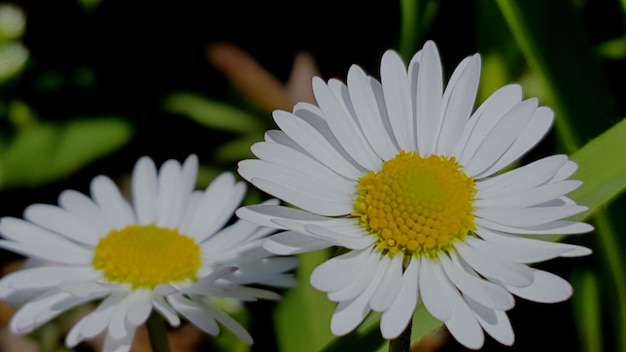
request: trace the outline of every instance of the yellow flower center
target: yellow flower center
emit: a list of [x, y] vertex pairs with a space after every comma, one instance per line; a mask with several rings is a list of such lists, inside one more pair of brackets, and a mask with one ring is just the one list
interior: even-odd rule
[[196, 279], [196, 274], [201, 264], [200, 246], [192, 239], [180, 234], [177, 230], [158, 227], [154, 225], [141, 226], [135, 225], [130, 225], [120, 230], [113, 230], [105, 237], [101, 238], [95, 249], [93, 264], [94, 268], [101, 270], [109, 282], [122, 283], [128, 283], [134, 288], [148, 288], [153, 289], [160, 284]]
[[463, 240], [475, 227], [473, 222], [472, 205], [476, 191], [474, 180], [461, 171], [461, 165], [457, 164], [455, 158], [434, 155], [424, 158], [417, 153], [401, 151], [398, 155], [384, 163], [382, 169], [376, 173], [372, 171], [359, 179], [353, 215], [360, 218], [360, 224], [379, 239], [375, 245], [384, 252], [392, 256], [399, 252], [408, 255], [423, 255], [434, 256], [440, 252], [450, 250], [455, 240]]

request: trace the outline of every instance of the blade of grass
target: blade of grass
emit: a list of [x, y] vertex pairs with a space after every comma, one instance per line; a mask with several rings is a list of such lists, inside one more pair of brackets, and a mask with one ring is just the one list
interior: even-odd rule
[[498, 5], [529, 65], [533, 72], [539, 75], [542, 83], [546, 88], [547, 98], [557, 114], [556, 129], [566, 151], [572, 152], [589, 139], [596, 136], [616, 122], [617, 115], [615, 105], [604, 73], [595, 58], [585, 35], [584, 30], [571, 1], [565, 0], [497, 0]]

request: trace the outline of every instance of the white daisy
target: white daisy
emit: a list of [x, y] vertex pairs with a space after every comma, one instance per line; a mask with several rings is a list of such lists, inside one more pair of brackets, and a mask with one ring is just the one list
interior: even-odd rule
[[523, 100], [520, 86], [511, 84], [498, 90], [472, 113], [479, 80], [480, 58], [478, 54], [465, 58], [454, 71], [445, 90], [439, 53], [434, 43], [429, 41], [412, 59], [407, 68], [397, 53], [388, 50], [382, 57], [380, 83], [354, 64], [348, 72], [347, 85], [333, 78], [326, 83], [317, 77], [312, 84], [318, 105], [296, 103], [293, 112], [275, 111], [273, 117], [280, 130], [267, 131], [264, 141], [251, 146], [259, 160], [240, 161], [238, 173], [260, 189], [298, 208], [275, 205], [257, 205], [238, 209], [237, 216], [264, 226], [273, 226], [285, 230], [268, 238], [263, 247], [277, 254], [294, 254], [334, 246], [344, 247], [348, 251], [318, 266], [309, 280], [316, 289], [327, 292], [329, 299], [339, 303], [330, 323], [333, 334], [341, 336], [355, 329], [370, 311], [382, 312], [380, 327], [384, 339], [395, 339], [406, 327], [420, 298], [429, 313], [444, 323], [455, 338], [468, 348], [480, 348], [484, 341], [483, 329], [501, 344], [511, 345], [515, 337], [505, 312], [514, 306], [513, 295], [539, 302], [557, 302], [567, 299], [573, 291], [566, 281], [554, 275], [525, 265], [561, 256], [570, 257], [590, 254], [589, 248], [529, 238], [527, 235], [577, 234], [593, 230], [589, 224], [564, 220], [587, 209], [564, 196], [581, 185], [581, 181], [567, 180], [578, 167], [564, 155], [550, 156], [509, 172], [496, 174], [528, 151], [543, 138], [553, 122], [553, 112], [534, 98]]
[[[296, 283], [292, 275], [285, 272], [297, 266], [297, 259], [292, 257], [276, 257], [262, 248], [262, 240], [276, 229], [258, 226], [242, 220], [224, 228], [241, 202], [246, 188], [244, 183], [236, 182], [233, 174], [225, 173], [216, 178], [204, 191], [194, 191], [198, 165], [198, 158], [193, 154], [182, 165], [174, 160], [165, 161], [158, 173], [152, 159], [144, 157], [137, 162], [132, 177], [132, 204], [126, 201], [110, 178], [98, 175], [91, 183], [91, 198], [74, 190], [63, 191], [59, 198], [59, 206], [36, 204], [25, 209], [24, 220], [8, 217], [0, 219], [0, 231], [6, 239], [0, 241], [0, 247], [31, 257], [53, 262], [57, 265], [22, 270], [5, 277], [0, 281], [0, 297], [9, 300], [17, 296], [26, 301], [11, 319], [10, 332], [21, 334], [28, 333], [65, 311], [85, 302], [102, 299], [98, 307], [75, 324], [67, 336], [66, 345], [70, 348], [105, 331], [104, 351], [129, 351], [137, 327], [144, 323], [154, 309], [174, 327], [180, 324], [180, 315], [207, 333], [213, 335], [220, 333], [217, 321], [249, 345], [253, 339], [242, 326], [211, 303], [210, 297], [229, 297], [246, 301], [280, 298], [276, 293], [246, 284], [255, 284], [288, 287]], [[278, 204], [271, 200], [266, 204]]]

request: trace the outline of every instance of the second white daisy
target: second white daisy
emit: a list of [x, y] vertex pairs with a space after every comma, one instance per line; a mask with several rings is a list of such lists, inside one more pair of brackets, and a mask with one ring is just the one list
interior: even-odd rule
[[183, 165], [174, 160], [166, 161], [158, 173], [153, 161], [145, 156], [138, 161], [132, 176], [132, 205], [124, 199], [116, 186], [108, 177], [98, 176], [91, 183], [91, 198], [75, 191], [64, 191], [59, 198], [59, 206], [36, 204], [25, 209], [25, 220], [8, 217], [0, 219], [0, 231], [6, 239], [0, 241], [0, 247], [25, 255], [54, 263], [54, 265], [18, 271], [0, 280], [0, 298], [24, 303], [12, 318], [9, 328], [12, 333], [27, 334], [70, 308], [89, 301], [103, 299], [98, 307], [75, 324], [66, 338], [66, 345], [71, 348], [83, 340], [105, 333], [104, 351], [129, 351], [137, 326], [144, 323], [154, 309], [174, 327], [180, 324], [179, 314], [207, 333], [215, 336], [219, 331], [218, 322], [248, 344], [252, 344], [252, 337], [239, 323], [212, 304], [211, 297], [228, 297], [246, 301], [280, 298], [276, 293], [263, 289], [245, 286], [249, 284], [289, 287], [297, 283], [288, 271], [297, 266], [297, 258], [277, 258], [261, 247], [264, 237], [276, 230], [257, 226], [241, 220], [224, 228], [245, 195], [245, 184], [236, 181], [232, 174], [225, 173], [216, 178], [205, 191], [194, 191], [198, 165], [198, 158], [192, 154]]
[[275, 111], [273, 117], [280, 130], [267, 131], [264, 142], [253, 145], [252, 152], [260, 159], [240, 161], [238, 172], [256, 187], [300, 209], [269, 204], [240, 208], [236, 215], [263, 226], [274, 226], [283, 230], [266, 240], [264, 247], [277, 254], [294, 254], [334, 246], [348, 248], [347, 253], [330, 259], [316, 268], [310, 279], [312, 285], [339, 303], [330, 323], [333, 334], [344, 335], [356, 328], [370, 311], [382, 312], [380, 327], [383, 337], [392, 339], [400, 335], [410, 321], [419, 298], [433, 317], [440, 319], [459, 342], [472, 349], [483, 346], [484, 331], [503, 344], [511, 345], [515, 337], [505, 312], [514, 306], [514, 295], [537, 302], [558, 302], [571, 296], [571, 286], [558, 276], [525, 265], [561, 256], [580, 256], [592, 252], [584, 247], [531, 239], [526, 235], [576, 234], [593, 230], [588, 224], [564, 220], [587, 209], [564, 196], [582, 183], [567, 179], [576, 171], [576, 164], [563, 155], [551, 156], [502, 174], [496, 174], [522, 156], [543, 138], [553, 123], [553, 111], [539, 106], [536, 98], [523, 100], [520, 86], [512, 85], [499, 89], [473, 113], [480, 72], [480, 57], [476, 55], [464, 59], [453, 73], [445, 89], [440, 58], [434, 42], [427, 42], [406, 67], [395, 51], [387, 51], [382, 58], [380, 83], [355, 65], [348, 72], [347, 85], [333, 78], [327, 83], [316, 77], [312, 85], [318, 106], [299, 102], [292, 112]]

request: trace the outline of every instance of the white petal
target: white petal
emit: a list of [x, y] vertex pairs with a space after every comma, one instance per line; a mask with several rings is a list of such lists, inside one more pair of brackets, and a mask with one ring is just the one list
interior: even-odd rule
[[[355, 112], [359, 118], [360, 124], [365, 137], [372, 148], [381, 159], [388, 160], [392, 158], [397, 154], [398, 150], [393, 141], [393, 137], [390, 136], [391, 131], [387, 130], [384, 121], [384, 116], [381, 112], [381, 106], [378, 104], [374, 88], [370, 83], [370, 79], [358, 65], [352, 65], [348, 72], [347, 81], [350, 96]], [[405, 133], [404, 129], [400, 129], [401, 133]]]
[[225, 286], [221, 287], [225, 290], [222, 291], [218, 289], [208, 292], [208, 294], [216, 296], [224, 296], [251, 302], [259, 299], [270, 300], [274, 300], [276, 301], [281, 299], [280, 295], [272, 291], [251, 287], [245, 286], [231, 285], [227, 287]]
[[533, 189], [549, 181], [555, 174], [567, 161], [567, 156], [563, 155], [554, 155], [538, 160], [500, 175], [477, 182], [476, 187], [478, 193], [478, 197], [482, 199], [487, 198], [491, 198], [510, 193], [514, 193], [523, 191]]
[[169, 158], [161, 167], [159, 171], [158, 182], [158, 199], [156, 225], [160, 227], [172, 228], [178, 225], [178, 218], [182, 211], [182, 200], [180, 196], [181, 192], [180, 186], [182, 179], [181, 170], [181, 166], [178, 161]]
[[178, 231], [182, 234], [189, 236], [190, 229], [192, 221], [195, 217], [197, 211], [204, 198], [204, 191], [200, 190], [196, 190], [191, 193], [187, 199], [187, 203], [183, 212], [183, 215], [178, 226]]
[[443, 95], [443, 107], [440, 127], [438, 133], [438, 137], [436, 149], [436, 153], [440, 155], [450, 155], [453, 151], [470, 117], [475, 100], [480, 76], [480, 56], [476, 53], [475, 55], [462, 61], [452, 75]]
[[545, 303], [557, 303], [568, 299], [572, 294], [572, 287], [567, 281], [553, 274], [540, 270], [532, 269], [534, 279], [531, 285], [521, 288], [507, 285], [507, 289], [512, 293], [522, 298], [536, 302]]
[[521, 157], [525, 154], [540, 141], [542, 140], [552, 125], [554, 114], [550, 108], [546, 107], [538, 107], [531, 119], [510, 147], [501, 157], [497, 162], [477, 176], [480, 178], [490, 175], [502, 169]]
[[91, 338], [99, 334], [108, 327], [113, 313], [120, 302], [126, 297], [126, 293], [118, 292], [120, 293], [114, 293], [104, 299], [97, 308], [86, 317], [85, 325], [81, 330], [81, 334], [87, 338]]
[[35, 288], [40, 289], [48, 288], [57, 285], [62, 282], [68, 280], [87, 280], [96, 278], [100, 275], [90, 267], [47, 266], [23, 270], [12, 273], [3, 277], [0, 283], [0, 297], [4, 297], [10, 292], [17, 290], [31, 289]]
[[128, 306], [128, 311], [126, 317], [128, 323], [132, 326], [136, 327], [143, 324], [148, 318], [152, 310], [151, 291], [147, 290], [140, 289], [134, 291], [130, 294], [128, 299], [131, 301]]
[[450, 319], [445, 322], [446, 327], [453, 337], [460, 343], [466, 347], [472, 349], [479, 349], [484, 344], [484, 334], [480, 325], [466, 302], [452, 285], [445, 279], [442, 283], [442, 292], [448, 301], [451, 307], [452, 315]]
[[[374, 252], [369, 254], [369, 256], [353, 279], [345, 282], [343, 286], [338, 290], [328, 292], [328, 298], [333, 301], [336, 302], [348, 301], [354, 299], [359, 295], [361, 295], [371, 282], [373, 281], [376, 274], [380, 267], [379, 263], [380, 263], [379, 254]], [[386, 267], [382, 268], [386, 270]]]
[[24, 217], [33, 223], [62, 235], [74, 241], [92, 246], [97, 244], [99, 236], [94, 230], [73, 214], [62, 208], [50, 205], [42, 204], [34, 204], [26, 208], [24, 212]]
[[181, 225], [185, 210], [189, 210], [187, 207], [189, 199], [195, 186], [198, 167], [198, 157], [192, 154], [185, 161], [182, 167], [176, 162], [172, 160], [166, 161], [162, 167], [159, 176], [159, 196], [159, 205], [157, 217], [157, 225], [170, 228], [175, 228]]
[[101, 297], [107, 295], [111, 292], [111, 288], [100, 284], [94, 281], [67, 280], [60, 283], [58, 289], [64, 292], [66, 292], [74, 296], [84, 298], [96, 296], [100, 296]]
[[315, 224], [304, 225], [306, 232], [315, 236], [323, 240], [334, 241], [337, 245], [352, 249], [363, 249], [371, 246], [376, 240], [374, 236], [366, 235], [359, 232], [356, 236], [352, 236], [349, 234], [343, 234], [338, 231], [334, 231], [331, 229]]
[[[343, 156], [345, 152], [339, 145], [335, 146], [330, 140], [337, 140], [332, 134], [323, 120], [316, 127], [306, 122], [303, 118], [308, 110], [302, 110], [296, 111], [298, 116], [292, 114], [284, 111], [277, 110], [273, 112], [274, 119], [278, 126], [295, 142], [303, 149], [312, 155], [316, 159], [334, 171], [349, 178], [356, 179], [362, 176], [364, 171]], [[338, 146], [341, 150], [337, 149]], [[321, 120], [321, 118], [316, 119]]]
[[569, 160], [564, 164], [563, 164], [559, 170], [555, 173], [553, 178], [549, 181], [554, 182], [555, 182], [563, 180], [568, 178], [574, 174], [578, 169], [578, 165], [574, 162]]
[[75, 297], [63, 292], [59, 292], [53, 289], [51, 289], [25, 304], [14, 314], [10, 322], [9, 327], [11, 332], [19, 334], [26, 334], [31, 332], [36, 328], [44, 324], [65, 311], [71, 308], [87, 301], [87, 300]]
[[[591, 254], [591, 250], [584, 247], [562, 243], [513, 236], [507, 235], [489, 230], [482, 227], [478, 227], [477, 232], [485, 241], [479, 244], [485, 248], [491, 254], [507, 260], [522, 263], [534, 263], [554, 258], [560, 256], [579, 256]], [[473, 245], [481, 241], [477, 240], [472, 240]]]
[[[241, 203], [245, 195], [247, 187], [245, 183], [241, 182], [236, 182], [233, 187], [230, 194], [224, 199], [214, 199], [214, 203], [217, 202], [221, 204], [220, 212], [219, 216], [206, 227], [203, 230], [205, 234], [196, 238], [201, 242], [206, 238], [213, 235], [225, 226], [224, 225], [234, 217], [234, 212]], [[194, 216], [201, 216], [201, 214], [199, 213]]]
[[[259, 142], [251, 146], [251, 151], [259, 158], [272, 164], [269, 165], [277, 165], [298, 171], [298, 174], [303, 174], [328, 184], [331, 187], [340, 188], [340, 192], [345, 193], [346, 190], [356, 189], [356, 181], [341, 176], [318, 161], [287, 146], [275, 143]], [[240, 169], [244, 161], [239, 164]], [[354, 192], [346, 191], [350, 193]]]
[[253, 339], [246, 329], [230, 316], [210, 304], [206, 303], [203, 306], [204, 309], [223, 325], [231, 331], [231, 332], [245, 343], [249, 345], [253, 345]]
[[275, 254], [284, 255], [290, 255], [307, 252], [330, 247], [334, 244], [328, 241], [319, 239], [311, 236], [293, 231], [283, 231], [267, 238], [263, 244], [263, 248]]
[[[284, 186], [297, 192], [302, 193], [335, 202], [342, 202], [349, 203], [353, 201], [356, 188], [356, 183], [347, 181], [337, 176], [334, 177], [324, 171], [324, 167], [320, 164], [316, 169], [306, 169], [306, 162], [296, 161], [289, 167], [272, 163], [262, 160], [243, 160], [238, 165], [238, 171], [241, 176], [247, 180], [258, 179], [264, 179]], [[303, 165], [302, 169], [299, 167]]]
[[148, 157], [142, 157], [136, 162], [132, 176], [132, 195], [138, 224], [143, 225], [147, 225], [156, 221], [158, 201], [157, 184], [158, 184], [156, 167], [153, 161]]
[[400, 148], [409, 151], [413, 151], [417, 149], [415, 132], [416, 128], [409, 81], [405, 64], [397, 53], [391, 50], [387, 50], [383, 55], [381, 62], [381, 80], [387, 114], [396, 139]]
[[524, 227], [503, 225], [484, 219], [476, 218], [475, 223], [483, 227], [499, 231], [517, 234], [540, 235], [552, 235], [557, 234], [561, 235], [578, 234], [592, 231], [595, 229], [590, 225], [582, 222], [566, 221], [563, 220], [550, 222], [542, 225]]
[[446, 321], [450, 319], [452, 315], [450, 308], [450, 304], [445, 296], [441, 294], [441, 281], [445, 280], [445, 275], [439, 263], [437, 263], [427, 257], [423, 257], [421, 261], [419, 277], [419, 287], [422, 300], [429, 313], [434, 317], [441, 321]]
[[66, 190], [61, 193], [59, 197], [59, 204], [65, 209], [79, 218], [94, 231], [100, 237], [104, 237], [111, 229], [110, 225], [107, 221], [104, 213], [89, 197], [79, 192], [71, 190]]
[[155, 310], [159, 312], [168, 322], [171, 326], [176, 327], [180, 325], [180, 320], [174, 308], [166, 302], [164, 298], [159, 294], [153, 291], [152, 298], [152, 304]]
[[118, 340], [123, 338], [129, 334], [131, 334], [134, 328], [128, 329], [129, 328], [126, 323], [127, 317], [128, 312], [131, 304], [135, 301], [129, 297], [132, 295], [126, 295], [121, 302], [119, 302], [113, 310], [110, 321], [108, 329], [108, 334], [114, 339]]
[[564, 195], [576, 189], [582, 185], [582, 181], [572, 180], [565, 180], [543, 185], [533, 189], [510, 194], [502, 195], [496, 198], [478, 199], [472, 204], [476, 208], [503, 207], [527, 207], [537, 205], [554, 199]]
[[524, 265], [512, 262], [495, 257], [490, 256], [487, 254], [469, 246], [462, 242], [456, 243], [456, 248], [461, 257], [475, 270], [484, 276], [490, 279], [492, 278], [511, 286], [520, 287], [526, 287], [532, 283], [533, 277], [531, 269]]
[[364, 168], [370, 170], [376, 170], [380, 165], [380, 160], [377, 160], [374, 153], [367, 143], [356, 122], [342, 106], [337, 100], [327, 84], [326, 85], [320, 77], [314, 77], [312, 82], [313, 90], [316, 100], [333, 134], [342, 146], [351, 157]]
[[513, 344], [515, 338], [513, 330], [509, 320], [505, 312], [504, 311], [496, 310], [486, 307], [475, 301], [469, 297], [464, 297], [467, 304], [474, 313], [474, 315], [484, 330], [497, 341], [504, 345], [509, 346]]
[[214, 318], [200, 306], [196, 303], [180, 295], [166, 297], [172, 307], [197, 327], [209, 334], [215, 336], [219, 333], [219, 328]]
[[348, 214], [353, 211], [353, 206], [351, 202], [338, 202], [314, 196], [314, 192], [305, 189], [301, 190], [295, 190], [281, 184], [261, 179], [253, 178], [249, 181], [261, 190], [267, 193], [305, 210], [322, 215], [333, 216], [339, 216]]
[[498, 223], [509, 226], [518, 226], [529, 227], [546, 224], [551, 222], [569, 217], [576, 214], [582, 213], [588, 209], [586, 206], [571, 205], [569, 206], [545, 207], [519, 208], [479, 208], [474, 210], [474, 214], [479, 217]]
[[103, 346], [103, 352], [129, 352], [133, 342], [136, 331], [136, 329], [131, 329], [126, 335], [116, 340], [112, 335], [106, 335], [105, 340]]
[[420, 263], [418, 259], [414, 257], [410, 261], [403, 275], [397, 296], [389, 308], [382, 313], [380, 327], [382, 336], [386, 339], [393, 339], [399, 336], [407, 326], [414, 312], [418, 300]]
[[205, 238], [213, 233], [208, 230], [216, 227], [217, 223], [221, 225], [230, 219], [232, 213], [227, 217], [225, 216], [223, 206], [230, 196], [235, 197], [241, 195], [235, 193], [235, 180], [233, 175], [229, 173], [223, 173], [212, 181], [206, 189], [202, 199], [196, 209], [190, 210], [194, 212], [189, 229], [188, 235], [200, 242]]
[[45, 260], [59, 263], [68, 264], [87, 265], [91, 263], [93, 255], [92, 252], [77, 246], [74, 248], [68, 248], [64, 246], [60, 246], [55, 243], [43, 243], [38, 245], [29, 243], [20, 243], [12, 241], [0, 240], [0, 247], [26, 256], [33, 256]]
[[135, 222], [133, 211], [128, 202], [123, 198], [115, 184], [107, 176], [98, 176], [91, 181], [91, 193], [92, 197], [106, 215], [107, 219], [111, 225], [112, 228], [121, 229]]
[[305, 223], [318, 222], [325, 222], [329, 220], [329, 218], [289, 207], [272, 205], [261, 204], [242, 207], [237, 210], [236, 214], [239, 218], [256, 224], [260, 226], [271, 227], [275, 227], [281, 229], [286, 229], [283, 227], [278, 227], [274, 221], [278, 219], [292, 220]]
[[204, 253], [210, 252], [213, 255], [221, 255], [217, 252], [222, 252], [223, 255], [233, 249], [237, 254], [242, 252], [236, 248], [238, 246], [244, 246], [258, 239], [265, 237], [276, 230], [272, 228], [259, 227], [245, 220], [238, 220], [233, 224], [222, 229], [206, 240], [202, 242], [201, 247]]
[[394, 301], [401, 289], [403, 272], [402, 274], [403, 255], [396, 255], [391, 259], [386, 255], [381, 258], [381, 263], [384, 261], [389, 261], [388, 267], [378, 288], [375, 292], [370, 301], [370, 307], [375, 311], [382, 312], [388, 309]]
[[369, 302], [373, 294], [379, 285], [385, 270], [382, 266], [378, 266], [371, 269], [373, 274], [367, 275], [372, 278], [367, 282], [367, 286], [353, 299], [349, 301], [343, 301], [339, 303], [331, 319], [331, 330], [334, 335], [338, 336], [342, 336], [352, 331], [360, 324], [370, 311]]
[[[223, 266], [218, 266], [215, 268], [210, 268], [208, 272], [202, 274], [204, 275], [200, 280], [196, 281], [189, 286], [180, 289], [181, 292], [190, 293], [204, 294], [211, 290], [214, 286], [220, 286], [221, 282], [215, 282], [219, 279], [223, 278], [228, 275], [236, 271], [238, 267], [234, 266], [225, 265]], [[230, 281], [224, 284], [229, 285]]]
[[465, 296], [470, 296], [482, 304], [491, 308], [501, 310], [507, 310], [512, 308], [515, 304], [513, 296], [500, 286], [490, 282], [474, 276], [466, 271], [460, 266], [455, 265], [447, 256], [440, 256], [439, 259], [448, 278]]
[[452, 156], [456, 156], [458, 162], [462, 165], [466, 165], [473, 157], [484, 138], [505, 113], [519, 103], [522, 99], [522, 91], [520, 85], [512, 84], [498, 89], [481, 104], [471, 117], [454, 149]]
[[423, 47], [420, 60], [420, 68], [417, 82], [416, 103], [415, 108], [417, 139], [418, 150], [422, 156], [427, 156], [434, 152], [436, 137], [433, 133], [436, 133], [439, 122], [440, 113], [443, 89], [443, 75], [441, 63], [438, 51], [433, 41], [427, 41]]
[[68, 348], [73, 348], [81, 342], [85, 337], [81, 333], [87, 319], [87, 315], [81, 319], [74, 325], [66, 336], [65, 343]]
[[85, 248], [57, 234], [24, 220], [11, 217], [4, 217], [0, 219], [0, 231], [3, 237], [26, 244], [31, 244], [36, 246], [41, 245], [53, 246], [61, 252], [65, 250], [76, 252], [88, 251]]
[[351, 251], [325, 261], [314, 269], [310, 276], [311, 285], [318, 290], [326, 292], [333, 292], [339, 290], [352, 282], [368, 261], [374, 257], [369, 250], [362, 250], [358, 251]]
[[290, 257], [269, 257], [240, 264], [239, 268], [240, 269], [228, 276], [228, 279], [237, 284], [242, 285], [252, 284], [260, 281], [271, 280], [276, 277], [283, 277], [282, 273], [295, 269], [298, 266], [299, 262], [298, 258]]
[[488, 133], [480, 144], [473, 158], [465, 165], [464, 172], [469, 176], [475, 176], [481, 173], [497, 161], [513, 143], [520, 132], [525, 127], [537, 108], [537, 98], [531, 98], [522, 102], [514, 107], [503, 116]]

